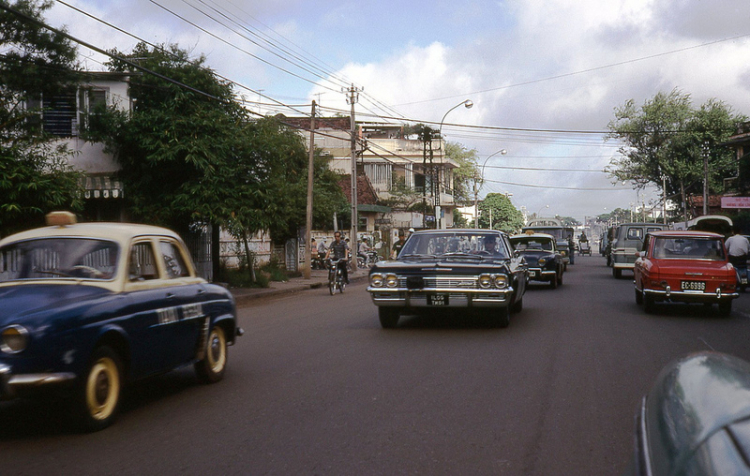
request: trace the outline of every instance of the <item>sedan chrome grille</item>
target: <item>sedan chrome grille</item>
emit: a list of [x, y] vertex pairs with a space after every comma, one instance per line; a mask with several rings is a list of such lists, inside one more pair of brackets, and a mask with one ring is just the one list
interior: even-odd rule
[[[477, 289], [477, 276], [447, 276], [443, 277], [433, 276], [425, 276], [423, 279], [424, 285], [424, 289], [441, 288], [460, 288]], [[407, 277], [399, 277], [399, 288], [407, 288]]]

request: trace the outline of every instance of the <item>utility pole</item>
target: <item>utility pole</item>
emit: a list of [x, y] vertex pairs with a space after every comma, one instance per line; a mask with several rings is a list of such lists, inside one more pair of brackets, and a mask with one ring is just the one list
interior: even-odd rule
[[708, 187], [709, 189], [708, 180], [708, 163], [709, 149], [708, 142], [704, 142], [703, 147], [704, 170], [703, 191], [703, 215], [708, 215]]
[[356, 131], [355, 110], [354, 106], [358, 99], [358, 95], [361, 90], [352, 85], [346, 92], [348, 92], [347, 101], [351, 107], [350, 124], [350, 129], [351, 140], [350, 144], [351, 162], [351, 211], [350, 256], [352, 259], [352, 264], [351, 268], [354, 273], [357, 269], [357, 257], [356, 257], [358, 217], [357, 206], [357, 170]]
[[313, 193], [314, 171], [314, 144], [316, 103], [313, 99], [311, 112], [310, 135], [308, 167], [307, 200], [306, 216], [305, 251], [305, 265], [303, 269], [303, 277], [309, 280], [311, 275], [312, 255], [311, 244], [313, 208]]

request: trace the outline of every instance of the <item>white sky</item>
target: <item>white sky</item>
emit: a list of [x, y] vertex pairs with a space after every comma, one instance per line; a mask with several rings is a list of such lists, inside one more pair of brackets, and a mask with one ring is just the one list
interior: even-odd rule
[[[453, 106], [471, 98], [474, 108], [455, 108], [447, 114], [443, 128], [446, 139], [477, 150], [480, 164], [497, 151], [507, 149], [507, 155], [496, 154], [486, 162], [483, 192], [511, 192], [513, 204], [534, 213], [584, 218], [653, 198], [653, 193], [637, 193], [627, 184], [614, 186], [602, 170], [616, 154], [617, 143], [603, 141], [603, 134], [544, 133], [537, 130], [605, 132], [616, 108], [631, 98], [640, 105], [660, 91], [668, 92], [676, 88], [692, 96], [696, 108], [712, 97], [723, 101], [742, 114], [750, 115], [750, 3], [746, 0], [597, 0], [417, 1], [187, 0], [64, 0], [69, 4], [151, 43], [173, 43], [207, 58], [207, 64], [220, 74], [249, 88], [241, 91], [247, 101], [277, 102], [294, 108], [272, 109], [252, 104], [252, 110], [290, 114], [307, 113], [314, 98], [331, 114], [349, 112], [341, 88], [352, 84], [364, 90], [356, 107], [358, 120], [378, 120], [375, 115], [438, 123]], [[100, 48], [129, 51], [137, 41], [56, 1], [46, 20], [54, 26], [66, 26], [71, 34]], [[89, 69], [101, 69], [100, 56], [80, 47]], [[527, 132], [502, 128], [534, 129]]]

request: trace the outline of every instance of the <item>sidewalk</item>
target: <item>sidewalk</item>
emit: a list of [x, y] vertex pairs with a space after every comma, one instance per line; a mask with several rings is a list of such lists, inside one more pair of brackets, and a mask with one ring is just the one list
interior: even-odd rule
[[[229, 288], [234, 296], [238, 307], [247, 304], [255, 299], [298, 292], [316, 288], [325, 289], [327, 286], [328, 270], [311, 270], [310, 280], [303, 277], [294, 277], [285, 282], [280, 282], [274, 281], [270, 282], [268, 288]], [[350, 283], [362, 282], [367, 280], [369, 269], [361, 268], [357, 270], [356, 275], [350, 271]]]

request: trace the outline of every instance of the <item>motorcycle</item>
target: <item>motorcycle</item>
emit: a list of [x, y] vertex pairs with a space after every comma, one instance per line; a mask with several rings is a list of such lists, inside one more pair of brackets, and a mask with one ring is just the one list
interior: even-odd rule
[[328, 275], [328, 286], [330, 294], [334, 295], [337, 288], [341, 294], [343, 293], [346, 286], [344, 279], [343, 272], [339, 263], [347, 261], [344, 259], [336, 260], [329, 258], [327, 264], [329, 272]]
[[318, 270], [326, 269], [326, 266], [324, 260], [324, 256], [326, 255], [321, 255], [317, 252], [316, 252], [312, 254], [311, 259], [311, 269]]

